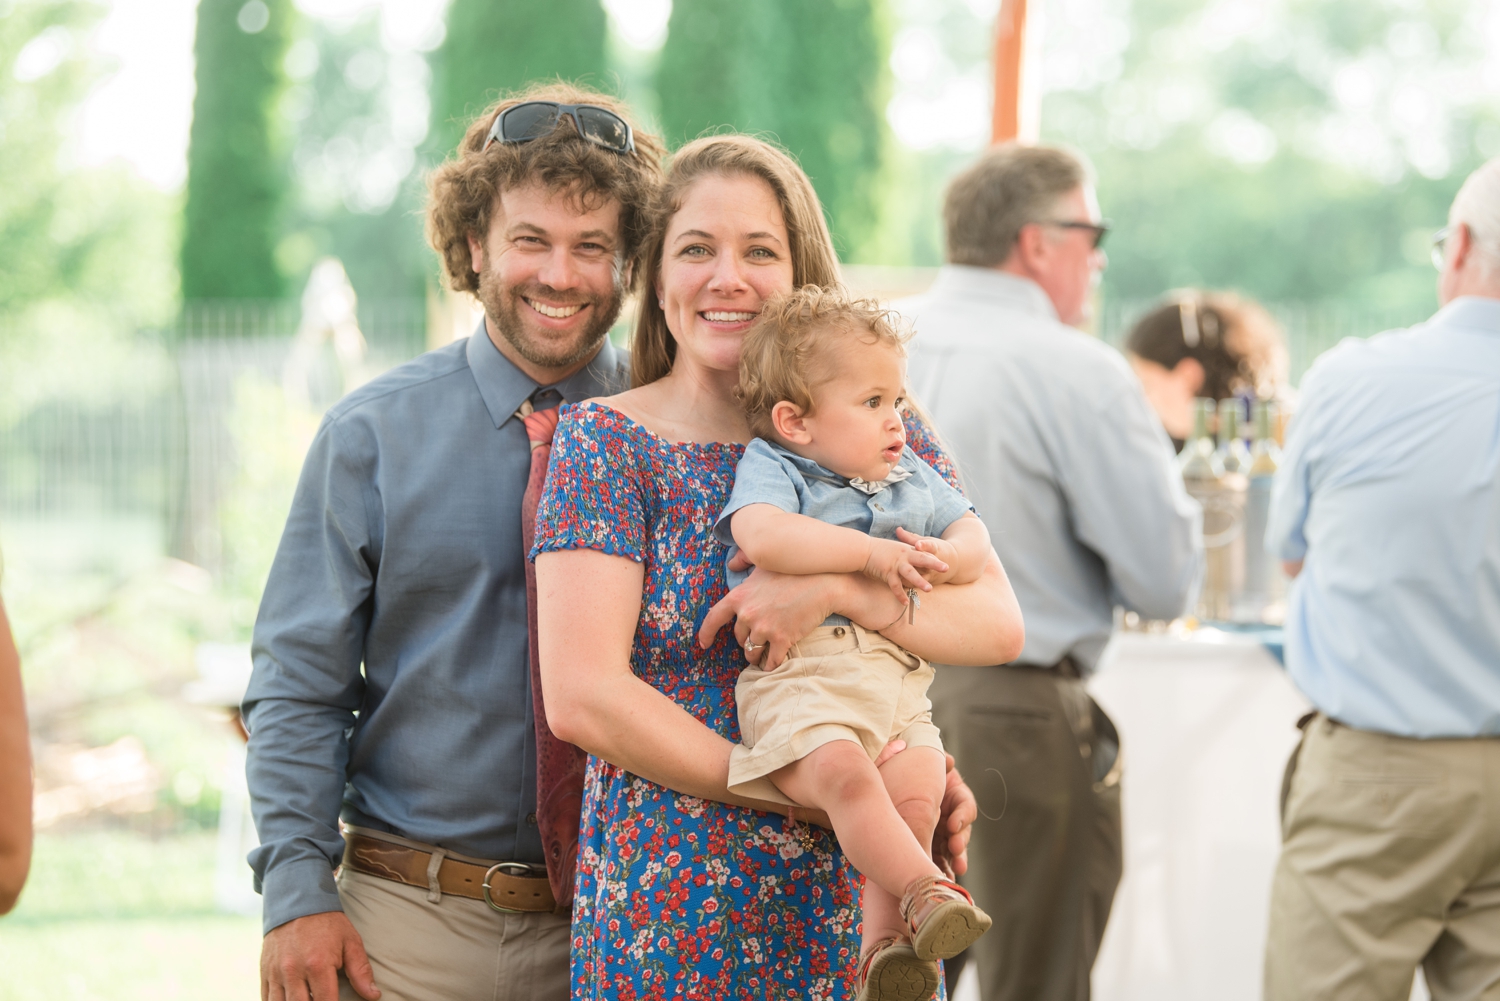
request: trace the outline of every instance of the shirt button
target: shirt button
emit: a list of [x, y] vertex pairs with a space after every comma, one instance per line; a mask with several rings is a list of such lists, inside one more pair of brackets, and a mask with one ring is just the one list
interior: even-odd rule
[[874, 509], [878, 511], [883, 511], [884, 509], [882, 505], [878, 502], [873, 504]]
[[526, 816], [526, 823], [532, 826], [536, 826], [538, 822], [536, 813], [531, 813]]
[[842, 638], [845, 634], [846, 630], [843, 626], [834, 627], [833, 634], [836, 638]]

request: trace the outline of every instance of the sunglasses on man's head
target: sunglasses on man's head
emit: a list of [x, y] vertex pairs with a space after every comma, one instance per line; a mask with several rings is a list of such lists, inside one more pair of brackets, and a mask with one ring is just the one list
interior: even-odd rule
[[533, 101], [512, 106], [498, 115], [489, 132], [483, 150], [487, 151], [494, 142], [520, 143], [543, 137], [551, 133], [564, 115], [571, 118], [579, 135], [586, 140], [617, 153], [624, 154], [634, 151], [633, 133], [630, 125], [616, 114], [602, 107], [585, 104], [565, 104], [549, 101]]

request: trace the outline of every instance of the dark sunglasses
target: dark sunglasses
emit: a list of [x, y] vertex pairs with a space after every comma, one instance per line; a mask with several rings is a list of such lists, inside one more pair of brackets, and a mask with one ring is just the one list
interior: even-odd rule
[[632, 153], [635, 149], [631, 126], [616, 114], [604, 108], [586, 104], [564, 104], [548, 101], [532, 101], [510, 107], [498, 115], [489, 132], [483, 150], [487, 151], [494, 142], [521, 143], [549, 135], [564, 115], [571, 118], [579, 135], [586, 140], [620, 154]]
[[1097, 224], [1077, 221], [1065, 221], [1047, 220], [1039, 223], [1043, 225], [1048, 225], [1066, 229], [1074, 229], [1088, 232], [1092, 234], [1092, 248], [1097, 250], [1110, 230], [1110, 222], [1106, 219]]

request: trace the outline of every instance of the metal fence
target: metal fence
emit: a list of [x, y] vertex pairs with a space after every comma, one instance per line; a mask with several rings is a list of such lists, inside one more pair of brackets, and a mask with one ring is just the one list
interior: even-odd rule
[[[44, 400], [8, 426], [0, 425], [0, 517], [50, 517], [103, 514], [158, 517], [175, 555], [214, 570], [222, 554], [219, 521], [226, 492], [245, 457], [237, 454], [233, 409], [237, 384], [248, 375], [278, 386], [284, 384], [300, 312], [296, 302], [209, 303], [191, 303], [171, 328], [138, 335], [139, 351], [153, 354], [164, 374], [157, 387], [117, 392], [113, 403], [96, 403], [75, 398]], [[1298, 382], [1313, 358], [1347, 336], [1364, 336], [1420, 320], [1422, 316], [1339, 305], [1280, 303], [1267, 306], [1286, 328], [1292, 380]], [[367, 343], [367, 371], [377, 371], [418, 355], [428, 345], [429, 304], [420, 299], [361, 302], [358, 318]], [[342, 392], [344, 382], [330, 348], [297, 374], [313, 409], [325, 408]], [[1131, 323], [1153, 304], [1148, 302], [1107, 302], [1098, 326], [1102, 339], [1118, 345]]]
[[[139, 366], [162, 376], [145, 387], [117, 387], [109, 403], [69, 396], [42, 401], [8, 425], [0, 424], [0, 517], [32, 519], [101, 515], [159, 518], [173, 555], [216, 570], [222, 550], [218, 522], [225, 493], [241, 461], [230, 422], [238, 386], [248, 376], [278, 387], [286, 383], [301, 312], [296, 302], [191, 302], [170, 328], [138, 333], [134, 350], [155, 363]], [[393, 366], [426, 350], [429, 308], [422, 299], [362, 301], [357, 312], [367, 347], [363, 364], [365, 375]], [[346, 380], [330, 347], [308, 354], [304, 347], [296, 372], [305, 401], [318, 411], [341, 395]]]

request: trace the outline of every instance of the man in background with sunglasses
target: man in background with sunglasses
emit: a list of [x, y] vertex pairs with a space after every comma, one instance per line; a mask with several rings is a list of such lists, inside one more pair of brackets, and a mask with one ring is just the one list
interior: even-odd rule
[[1073, 326], [1087, 317], [1090, 293], [1106, 263], [1100, 244], [1106, 232], [1086, 165], [1065, 149], [1009, 144], [991, 149], [950, 184], [944, 208], [948, 260], [928, 294], [896, 305], [916, 326], [908, 378], [913, 396], [932, 412], [1010, 578], [1025, 618], [1026, 639], [1020, 662], [985, 668], [942, 667], [930, 691], [935, 720], [979, 802], [964, 883], [996, 924], [968, 953], [977, 960], [982, 1001], [1076, 1001], [1089, 996], [1091, 971], [1122, 870], [1118, 734], [1083, 687], [1109, 637], [1116, 603], [1153, 619], [1174, 619], [1191, 607], [1202, 570], [1201, 512], [1182, 487], [1168, 439], [1124, 357]]
[[249, 858], [265, 902], [261, 997], [273, 1001], [567, 998], [571, 883], [565, 851], [544, 850], [552, 801], [539, 795], [551, 747], [533, 712], [522, 506], [546, 465], [532, 458], [552, 407], [626, 389], [629, 359], [606, 342], [632, 275], [661, 173], [662, 145], [631, 126], [625, 105], [604, 95], [554, 83], [492, 106], [470, 126], [455, 157], [433, 172], [427, 230], [452, 288], [475, 294], [486, 315], [472, 336], [408, 362], [349, 394], [328, 412], [310, 450], [258, 615], [253, 644], [254, 672], [242, 711], [250, 736], [247, 771], [261, 843]]

